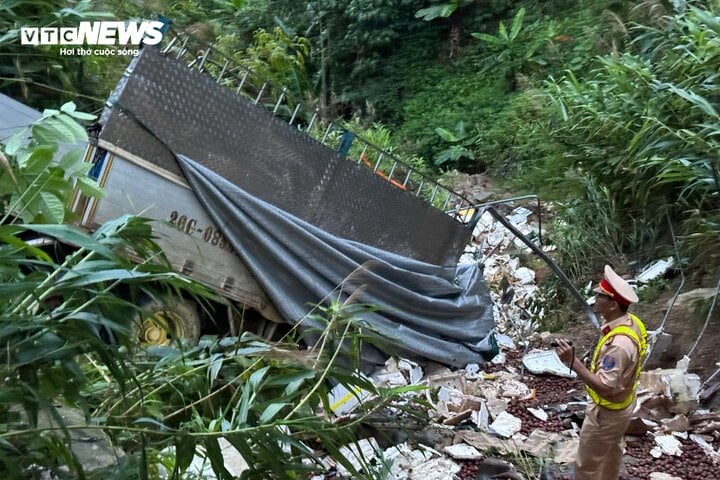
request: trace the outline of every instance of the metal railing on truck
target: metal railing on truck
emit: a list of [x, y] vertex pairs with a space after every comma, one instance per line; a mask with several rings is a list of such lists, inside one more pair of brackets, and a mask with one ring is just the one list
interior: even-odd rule
[[190, 35], [169, 29], [163, 40], [162, 52], [186, 63], [189, 68], [209, 76], [215, 81], [306, 133], [329, 148], [338, 151], [349, 159], [371, 170], [381, 178], [397, 188], [420, 198], [433, 207], [446, 213], [457, 221], [472, 228], [478, 217], [469, 200], [398, 159], [392, 153], [377, 146], [337, 122], [323, 118], [319, 108], [313, 108], [296, 99], [286, 87], [276, 85], [251, 68], [240, 64], [213, 46]]

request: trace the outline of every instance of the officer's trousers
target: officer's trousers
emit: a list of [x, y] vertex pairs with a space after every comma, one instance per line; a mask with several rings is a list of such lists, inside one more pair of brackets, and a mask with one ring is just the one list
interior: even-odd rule
[[621, 467], [624, 443], [623, 438], [624, 433], [631, 419], [635, 403], [622, 410], [611, 410], [601, 407], [590, 401], [586, 411], [586, 416], [580, 433], [579, 444], [575, 462], [575, 480], [618, 480]]

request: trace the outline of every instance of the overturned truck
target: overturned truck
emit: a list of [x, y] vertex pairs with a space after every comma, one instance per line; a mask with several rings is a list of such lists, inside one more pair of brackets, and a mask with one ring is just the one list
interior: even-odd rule
[[[211, 47], [194, 43], [194, 39], [168, 35], [164, 48], [146, 47], [132, 62], [108, 100], [87, 159], [93, 163], [91, 174], [107, 191], [103, 199], [76, 198], [74, 207], [84, 228], [91, 229], [108, 220], [129, 213], [157, 219], [154, 232], [174, 268], [214, 289], [242, 308], [228, 310], [226, 318], [219, 319], [227, 332], [238, 333], [237, 310], [261, 320], [258, 333], [269, 335], [276, 325], [313, 321], [306, 315], [312, 306], [333, 299], [342, 301], [353, 294], [353, 301], [377, 306], [379, 310], [363, 313], [363, 319], [404, 353], [458, 366], [481, 361], [481, 354], [491, 349], [490, 335], [493, 327], [492, 301], [477, 266], [457, 267], [458, 259], [471, 236], [470, 202], [405, 165], [293, 99], [286, 90], [261, 79], [251, 70], [238, 66]], [[147, 343], [164, 343], [170, 335], [197, 337], [201, 321], [199, 309], [188, 298], [150, 305], [139, 335]]]

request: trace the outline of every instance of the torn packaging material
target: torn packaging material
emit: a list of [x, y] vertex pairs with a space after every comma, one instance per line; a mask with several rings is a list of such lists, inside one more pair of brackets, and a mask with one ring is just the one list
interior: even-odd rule
[[472, 446], [462, 443], [460, 444], [455, 444], [444, 448], [443, 451], [451, 457], [456, 460], [474, 460], [481, 459], [483, 456], [477, 449]]
[[654, 393], [662, 395], [672, 401], [671, 410], [677, 413], [687, 413], [695, 409], [699, 402], [699, 394], [701, 383], [700, 378], [695, 374], [687, 373], [687, 367], [684, 361], [680, 361], [675, 369], [658, 369], [651, 371], [641, 373], [639, 381], [639, 387]]
[[524, 365], [532, 374], [549, 374], [569, 378], [577, 378], [577, 374], [561, 361], [554, 350], [532, 352], [521, 358]]
[[455, 480], [456, 476], [455, 476], [462, 468], [456, 463], [446, 458], [442, 457], [437, 459], [433, 459], [420, 465], [412, 472], [408, 478], [411, 480]]
[[482, 354], [493, 349], [490, 334], [494, 326], [490, 293], [477, 267], [468, 265], [457, 267], [430, 264], [337, 237], [249, 194], [213, 171], [186, 157], [177, 155], [178, 162], [200, 202], [272, 300], [285, 319], [292, 323], [300, 322], [316, 328], [322, 326], [307, 316], [311, 303], [319, 303], [340, 286], [344, 287], [342, 300], [352, 294], [356, 302], [379, 306], [380, 312], [363, 311], [359, 317], [401, 350], [446, 364], [458, 367], [483, 361]]
[[409, 447], [407, 443], [403, 443], [386, 449], [383, 455], [385, 461], [391, 462], [390, 474], [390, 478], [397, 480], [408, 480], [412, 472], [416, 470], [419, 466], [435, 458], [440, 456], [438, 452], [430, 448], [414, 450]]
[[[369, 464], [377, 455], [380, 450], [376, 440], [373, 438], [361, 439], [356, 442], [347, 446], [341, 447], [339, 451], [343, 458], [353, 466], [357, 471], [362, 471], [364, 466]], [[338, 472], [341, 476], [347, 476], [351, 473], [342, 463], [338, 462], [337, 466]]]
[[502, 412], [496, 417], [494, 422], [489, 427], [489, 432], [497, 435], [503, 438], [509, 438], [520, 431], [522, 426], [522, 421], [518, 418], [506, 412]]
[[330, 409], [338, 416], [347, 414], [354, 410], [360, 403], [369, 397], [372, 393], [358, 387], [352, 387], [352, 391], [342, 384], [337, 384], [330, 392], [329, 399]]
[[654, 262], [648, 266], [637, 276], [637, 280], [642, 283], [647, 283], [657, 278], [661, 277], [673, 266], [674, 262], [674, 257], [668, 257], [667, 259], [659, 260]]

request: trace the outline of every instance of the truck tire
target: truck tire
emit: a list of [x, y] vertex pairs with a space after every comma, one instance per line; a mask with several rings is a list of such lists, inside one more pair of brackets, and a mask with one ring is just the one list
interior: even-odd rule
[[174, 342], [179, 341], [189, 345], [196, 345], [200, 337], [200, 318], [196, 304], [190, 300], [172, 298], [164, 301], [150, 300], [141, 305], [142, 313], [136, 323], [136, 331], [135, 338], [140, 347], [158, 346], [171, 346]]

